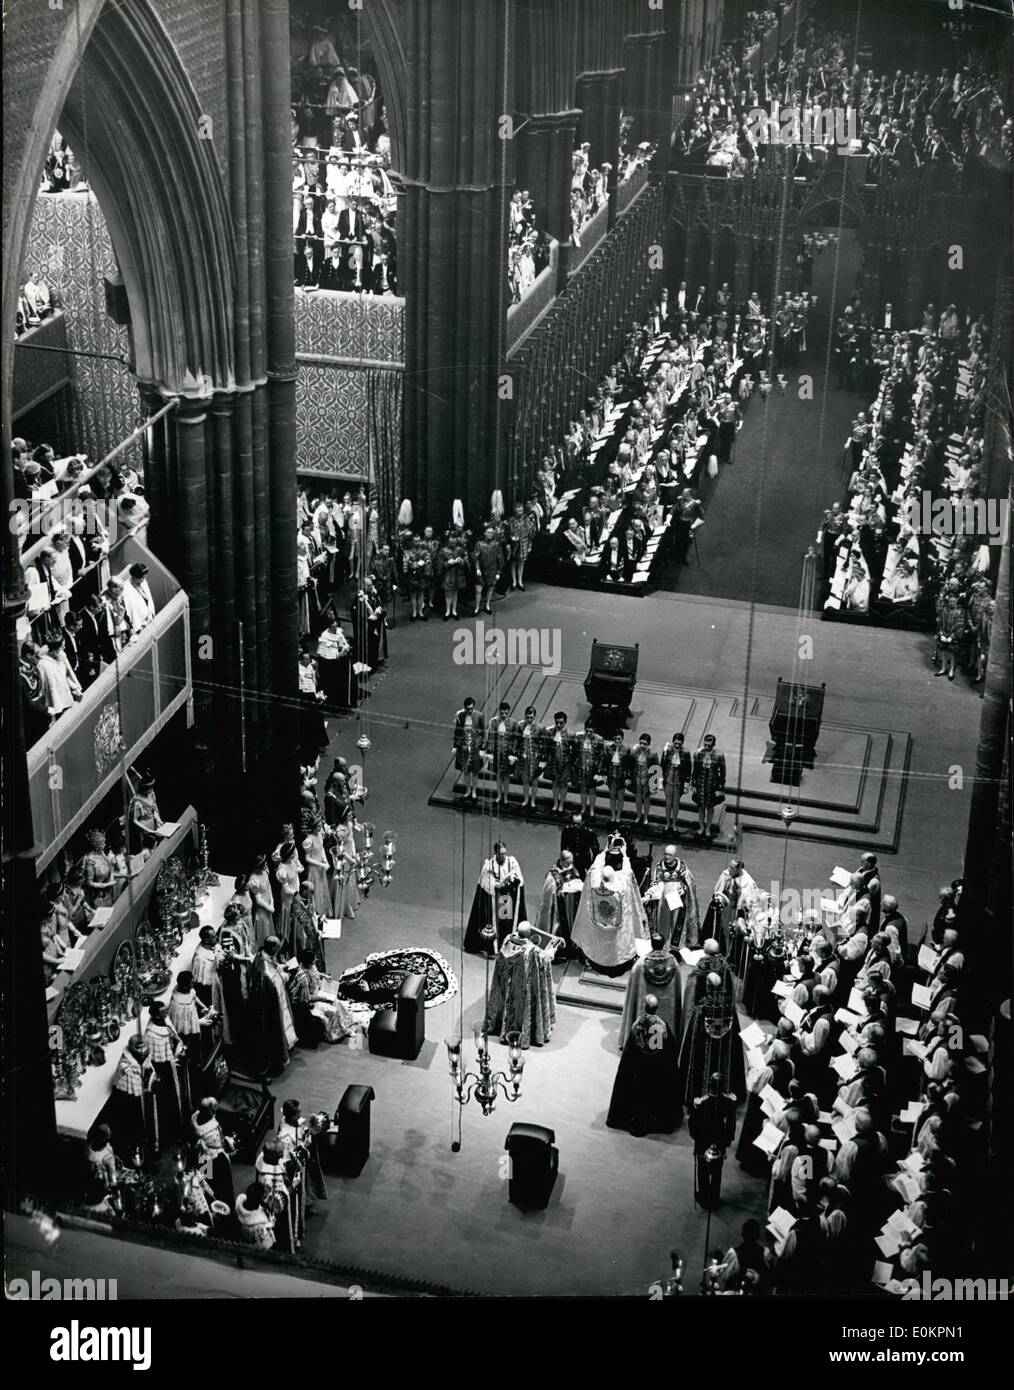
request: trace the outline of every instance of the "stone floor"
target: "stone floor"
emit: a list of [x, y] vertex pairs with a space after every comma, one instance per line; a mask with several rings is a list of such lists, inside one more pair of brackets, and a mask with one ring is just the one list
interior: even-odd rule
[[[481, 860], [501, 834], [520, 861], [533, 901], [558, 848], [558, 830], [550, 824], [461, 812], [428, 804], [450, 761], [453, 714], [465, 695], [493, 704], [518, 676], [517, 670], [457, 665], [455, 637], [468, 621], [395, 626], [387, 665], [357, 716], [331, 725], [332, 752], [360, 762], [355, 741], [365, 732], [372, 743], [365, 760], [369, 820], [398, 834], [397, 868], [389, 889], [376, 888], [327, 955], [335, 972], [382, 948], [428, 945], [449, 958], [462, 983], [459, 997], [427, 1013], [427, 1045], [413, 1064], [377, 1058], [343, 1045], [297, 1055], [275, 1092], [299, 1097], [305, 1109], [332, 1108], [352, 1080], [375, 1086], [372, 1156], [359, 1179], [332, 1180], [330, 1199], [311, 1220], [306, 1248], [334, 1259], [483, 1292], [569, 1294], [637, 1292], [668, 1268], [669, 1249], [678, 1245], [686, 1253], [688, 1289], [700, 1278], [707, 1219], [692, 1203], [692, 1150], [687, 1134], [637, 1139], [604, 1126], [617, 1059], [615, 1014], [561, 1004], [553, 1041], [528, 1055], [521, 1100], [484, 1119], [472, 1104], [460, 1115], [462, 1151], [450, 1151], [458, 1123], [441, 1042], [460, 1017], [467, 1023], [483, 1009], [484, 963], [460, 952], [461, 934]], [[894, 731], [911, 741], [895, 854], [881, 851], [885, 891], [896, 893], [917, 935], [933, 910], [937, 886], [959, 873], [980, 705], [976, 690], [933, 679], [929, 638], [805, 622], [801, 625], [815, 640], [807, 683], [827, 683], [825, 718], [829, 727]], [[639, 681], [645, 710], [669, 686], [766, 702], [791, 669], [801, 624], [794, 611], [659, 592], [641, 601], [531, 585], [497, 604], [490, 625], [549, 628], [567, 673], [585, 671], [593, 637], [640, 645]], [[819, 890], [836, 864], [853, 864], [862, 844], [851, 837], [842, 845], [745, 829], [742, 844], [747, 866], [759, 882]], [[561, 1175], [547, 1212], [525, 1215], [508, 1204], [502, 1164], [504, 1135], [514, 1119], [548, 1124], [556, 1130]], [[764, 1189], [731, 1160], [726, 1164], [723, 1207], [711, 1223], [711, 1244], [725, 1244], [764, 1203]], [[727, 856], [719, 849], [696, 848], [686, 854], [703, 892], [708, 893]]]

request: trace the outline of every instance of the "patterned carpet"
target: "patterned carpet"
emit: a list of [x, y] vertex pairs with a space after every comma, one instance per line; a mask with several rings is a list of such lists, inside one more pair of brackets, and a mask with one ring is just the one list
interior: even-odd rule
[[[408, 974], [421, 974], [425, 976], [425, 1008], [431, 1009], [445, 1002], [458, 993], [459, 983], [447, 960], [437, 952], [428, 948], [413, 948], [370, 953], [365, 961], [344, 971], [341, 978], [344, 983], [355, 983], [369, 968], [371, 982], [374, 987], [397, 989]], [[381, 971], [375, 971], [378, 964], [383, 967]], [[352, 1005], [354, 1013], [357, 1006]]]

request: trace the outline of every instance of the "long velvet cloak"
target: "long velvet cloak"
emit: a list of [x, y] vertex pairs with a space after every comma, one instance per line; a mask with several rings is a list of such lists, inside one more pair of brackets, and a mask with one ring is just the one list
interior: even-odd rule
[[632, 1028], [618, 1066], [606, 1122], [610, 1128], [625, 1129], [636, 1135], [674, 1132], [683, 1117], [678, 1086], [678, 1063], [675, 1039], [667, 1024], [656, 1016], [642, 1015]]

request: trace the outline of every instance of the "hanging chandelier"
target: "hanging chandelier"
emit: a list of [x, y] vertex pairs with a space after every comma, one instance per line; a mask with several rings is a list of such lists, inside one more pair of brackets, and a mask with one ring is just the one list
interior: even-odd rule
[[360, 832], [363, 838], [363, 848], [358, 854], [356, 871], [359, 888], [363, 896], [367, 896], [372, 885], [378, 881], [383, 888], [390, 887], [396, 862], [397, 837], [395, 832], [389, 830], [384, 832], [382, 849], [379, 864], [374, 846], [376, 827], [372, 822], [360, 822], [353, 817], [352, 827], [353, 833]]
[[494, 1109], [500, 1091], [510, 1104], [519, 1100], [524, 1061], [520, 1044], [520, 1033], [515, 1031], [507, 1035], [509, 1071], [494, 1071], [490, 1055], [489, 1036], [484, 1020], [473, 1024], [477, 1071], [462, 1071], [462, 1037], [458, 1034], [448, 1037], [445, 1041], [448, 1054], [449, 1068], [458, 1103], [464, 1108], [473, 1098], [477, 1100], [484, 1116], [490, 1115]]
[[[525, 1062], [521, 1047], [520, 1031], [510, 1031], [505, 1036], [508, 1048], [508, 1071], [494, 1071], [490, 1053], [490, 1038], [488, 1029], [490, 956], [486, 955], [482, 1021], [473, 1021], [472, 1028], [476, 1052], [477, 1071], [464, 1071], [462, 1061], [462, 1038], [460, 1030], [445, 1039], [450, 1073], [456, 1099], [462, 1108], [474, 1098], [478, 1101], [483, 1115], [488, 1116], [494, 1111], [499, 1091], [510, 1104], [519, 1100], [522, 1076]], [[496, 936], [495, 927], [491, 924], [482, 929], [481, 938], [491, 946]]]
[[804, 247], [811, 257], [818, 255], [830, 248], [836, 248], [839, 241], [839, 235], [837, 231], [815, 231], [805, 233], [802, 238]]

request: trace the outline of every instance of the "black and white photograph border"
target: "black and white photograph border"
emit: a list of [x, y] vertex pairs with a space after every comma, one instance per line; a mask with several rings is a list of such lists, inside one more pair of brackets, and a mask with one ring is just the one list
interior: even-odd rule
[[5, 1286], [10, 1301], [56, 1306], [31, 1357], [168, 1365], [173, 1306], [228, 1298], [242, 1320], [264, 1300], [688, 1301], [705, 1329], [726, 1309], [798, 1335], [797, 1304], [829, 1363], [974, 1362], [965, 1318], [1009, 1296], [1011, 1264], [1010, 926], [1012, 11], [1002, 0], [468, 0], [11, 0], [4, 12], [3, 478], [4, 502], [3, 978]]

